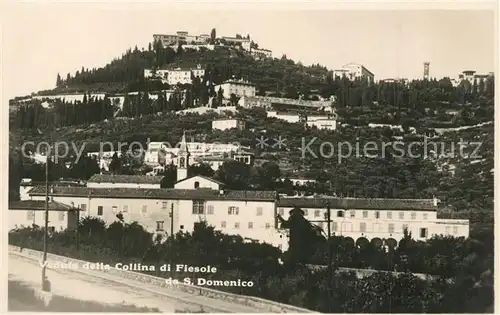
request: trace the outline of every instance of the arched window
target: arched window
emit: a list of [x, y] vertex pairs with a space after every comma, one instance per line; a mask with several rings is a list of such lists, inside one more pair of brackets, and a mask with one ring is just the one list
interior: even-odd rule
[[197, 180], [195, 183], [194, 181], [194, 186], [195, 190], [197, 188], [199, 188], [200, 184]]

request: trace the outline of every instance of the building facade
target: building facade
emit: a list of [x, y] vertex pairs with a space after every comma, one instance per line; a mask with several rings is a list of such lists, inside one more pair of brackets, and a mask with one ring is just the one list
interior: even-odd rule
[[354, 63], [350, 63], [343, 66], [339, 69], [333, 70], [333, 78], [338, 77], [340, 78], [345, 77], [352, 81], [357, 79], [366, 78], [369, 84], [374, 82], [374, 74], [365, 67], [363, 65]]
[[226, 130], [230, 129], [235, 128], [239, 130], [244, 130], [245, 128], [245, 121], [240, 119], [234, 118], [224, 118], [220, 119], [216, 119], [212, 121], [212, 129], [217, 130]]
[[251, 48], [250, 50], [250, 54], [255, 57], [258, 58], [272, 58], [272, 51], [267, 49], [263, 49]]
[[[220, 184], [206, 180], [201, 177], [179, 181], [176, 186], [189, 188], [159, 189], [106, 188], [70, 187], [55, 187], [52, 194], [53, 198], [59, 202], [72, 203], [82, 209], [82, 215], [97, 217], [109, 224], [117, 220], [116, 215], [121, 212], [126, 223], [136, 221], [152, 233], [168, 235], [179, 231], [192, 232], [195, 223], [204, 221], [227, 234], [237, 235], [278, 246], [276, 240], [281, 240], [280, 235], [275, 228], [275, 219], [276, 213], [275, 202], [276, 194], [272, 191], [230, 191], [220, 190]], [[44, 200], [45, 186], [38, 186], [30, 193], [33, 199]], [[194, 188], [197, 181], [201, 184], [199, 188]], [[173, 211], [173, 223], [169, 217]]]
[[332, 97], [331, 99], [322, 101], [317, 101], [298, 99], [293, 99], [276, 97], [262, 96], [242, 96], [237, 104], [245, 108], [260, 107], [271, 110], [275, 107], [299, 108], [308, 109], [312, 109], [317, 110], [324, 109], [325, 111], [329, 111], [334, 103], [334, 98]]
[[144, 69], [144, 79], [157, 79], [162, 81], [162, 83], [166, 83], [170, 85], [185, 84], [192, 84], [192, 79], [196, 77], [202, 80], [205, 74], [205, 68], [204, 70], [200, 64], [195, 68], [189, 68], [183, 69], [179, 68], [171, 69]]
[[[8, 225], [10, 230], [18, 228], [31, 227], [34, 225], [41, 227], [45, 226], [45, 198], [42, 200], [26, 200], [11, 202], [9, 205]], [[49, 203], [49, 209], [48, 226], [50, 231], [74, 230], [77, 226], [79, 220], [78, 209], [71, 205], [51, 200]]]
[[[462, 237], [469, 237], [469, 221], [442, 219], [437, 218], [437, 200], [368, 199], [354, 198], [311, 197], [279, 197], [275, 191], [237, 191], [225, 190], [224, 184], [213, 179], [201, 176], [181, 178], [171, 189], [126, 188], [54, 187], [50, 195], [56, 203], [67, 205], [67, 207], [81, 209], [82, 215], [101, 218], [108, 224], [114, 222], [118, 213], [122, 214], [126, 222], [136, 221], [152, 233], [169, 235], [181, 231], [191, 232], [195, 223], [204, 221], [223, 232], [271, 244], [284, 250], [287, 248], [286, 230], [281, 229], [278, 223], [277, 216], [287, 219], [290, 211], [297, 207], [305, 211], [305, 219], [327, 231], [325, 215], [329, 207], [331, 211], [331, 234], [351, 238], [354, 242], [364, 239], [393, 245], [403, 238], [405, 229], [416, 240], [425, 241], [435, 235]], [[42, 203], [45, 197], [45, 186], [36, 186], [29, 193], [32, 199]], [[21, 218], [12, 219], [11, 225], [26, 222], [28, 214], [24, 213]], [[65, 228], [62, 224], [54, 228]], [[173, 212], [173, 222], [169, 214]]]
[[282, 198], [277, 202], [278, 214], [286, 220], [291, 210], [296, 207], [301, 208], [305, 213], [304, 217], [326, 231], [327, 225], [325, 215], [329, 204], [331, 211], [331, 229], [332, 235], [348, 237], [355, 241], [365, 237], [368, 241], [380, 241], [388, 243], [399, 242], [404, 236], [405, 229], [411, 234], [412, 238], [418, 241], [425, 241], [434, 236], [442, 235], [446, 236], [469, 237], [469, 220], [437, 219], [437, 199], [406, 200], [400, 199], [372, 199], [350, 198]]
[[221, 84], [215, 86], [215, 91], [218, 92], [221, 88], [223, 92], [223, 97], [230, 100], [231, 94], [235, 94], [235, 95], [240, 97], [249, 96], [255, 96], [256, 92], [255, 85], [247, 81], [241, 80], [228, 80]]
[[54, 100], [58, 99], [63, 101], [72, 103], [79, 102], [83, 102], [85, 95], [88, 99], [92, 99], [92, 98], [96, 100], [103, 99], [107, 96], [106, 95], [105, 93], [90, 93], [90, 92], [87, 94], [80, 93], [70, 94], [66, 94], [44, 95], [35, 95], [31, 98], [34, 99], [43, 100], [45, 99]]
[[208, 34], [192, 35], [185, 31], [177, 31], [176, 34], [154, 34], [153, 37], [154, 41], [160, 41], [164, 47], [172, 46], [182, 44], [208, 44], [210, 40], [210, 36]]
[[336, 115], [308, 115], [306, 121], [306, 125], [309, 127], [314, 127], [320, 129], [332, 130], [332, 131], [336, 130], [337, 124], [337, 122]]

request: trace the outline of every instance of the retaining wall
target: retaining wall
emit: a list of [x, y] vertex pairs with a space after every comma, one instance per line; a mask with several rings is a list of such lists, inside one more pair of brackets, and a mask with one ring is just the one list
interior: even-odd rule
[[[318, 313], [310, 310], [251, 296], [240, 295], [202, 287], [193, 285], [177, 284], [166, 284], [165, 278], [153, 276], [142, 273], [122, 270], [111, 267], [110, 269], [100, 269], [97, 271], [88, 271], [89, 274], [100, 272], [126, 279], [134, 280], [142, 283], [146, 283], [162, 287], [174, 288], [183, 292], [196, 295], [200, 295], [220, 300], [224, 300], [232, 303], [254, 307], [262, 312], [277, 313]], [[80, 266], [85, 263], [93, 263], [80, 260], [48, 253], [47, 260], [51, 262], [55, 262], [67, 264], [72, 263]], [[31, 258], [40, 262], [43, 257], [43, 252], [24, 248], [22, 250], [23, 256]], [[9, 252], [20, 252], [20, 247], [9, 245]], [[82, 272], [88, 272], [84, 268], [78, 268]]]

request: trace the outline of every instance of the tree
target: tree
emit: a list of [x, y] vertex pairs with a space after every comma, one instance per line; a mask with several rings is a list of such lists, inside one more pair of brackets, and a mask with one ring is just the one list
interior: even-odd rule
[[63, 82], [59, 73], [57, 74], [56, 83], [56, 87], [61, 87], [63, 83]]
[[109, 165], [109, 170], [114, 174], [119, 174], [121, 170], [121, 161], [119, 157], [118, 156], [117, 152], [115, 152], [112, 157], [112, 159]]
[[227, 184], [230, 189], [244, 189], [248, 186], [248, 182], [250, 178], [250, 169], [249, 165], [236, 161], [228, 161], [223, 163], [217, 171], [215, 177], [219, 180]]
[[280, 228], [289, 229], [289, 247], [288, 251], [289, 261], [292, 265], [306, 263], [312, 256], [316, 250], [318, 243], [324, 241], [324, 238], [321, 234], [320, 230], [304, 218], [304, 211], [296, 206], [290, 212], [290, 216], [288, 220], [284, 220], [279, 214], [277, 218], [280, 223]]
[[239, 99], [238, 95], [237, 97], [234, 93], [231, 93], [230, 98], [230, 102], [232, 106], [236, 106], [238, 103]]
[[194, 176], [199, 175], [208, 177], [212, 177], [214, 174], [215, 173], [211, 167], [211, 166], [205, 163], [201, 163], [201, 164], [189, 166], [188, 172], [189, 174], [189, 176]]
[[216, 30], [214, 27], [211, 31], [210, 40], [210, 44], [215, 44], [216, 36]]

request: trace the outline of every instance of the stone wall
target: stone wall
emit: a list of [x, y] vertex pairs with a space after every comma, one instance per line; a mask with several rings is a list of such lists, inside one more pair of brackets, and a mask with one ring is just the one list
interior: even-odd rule
[[[78, 271], [98, 276], [98, 273], [104, 273], [121, 278], [133, 280], [138, 282], [151, 284], [160, 287], [170, 287], [187, 293], [204, 296], [220, 300], [224, 300], [232, 303], [254, 307], [262, 312], [277, 313], [317, 313], [310, 310], [251, 296], [240, 295], [221, 291], [192, 285], [178, 284], [166, 284], [165, 279], [137, 272], [120, 270], [115, 268], [105, 269], [101, 269], [97, 271], [93, 271], [79, 268]], [[75, 264], [80, 266], [88, 262], [54, 254], [47, 253], [47, 261], [69, 264]], [[23, 248], [21, 253], [25, 257], [39, 261], [43, 258], [43, 253], [39, 251]], [[9, 245], [9, 252], [20, 252], [20, 247]]]

